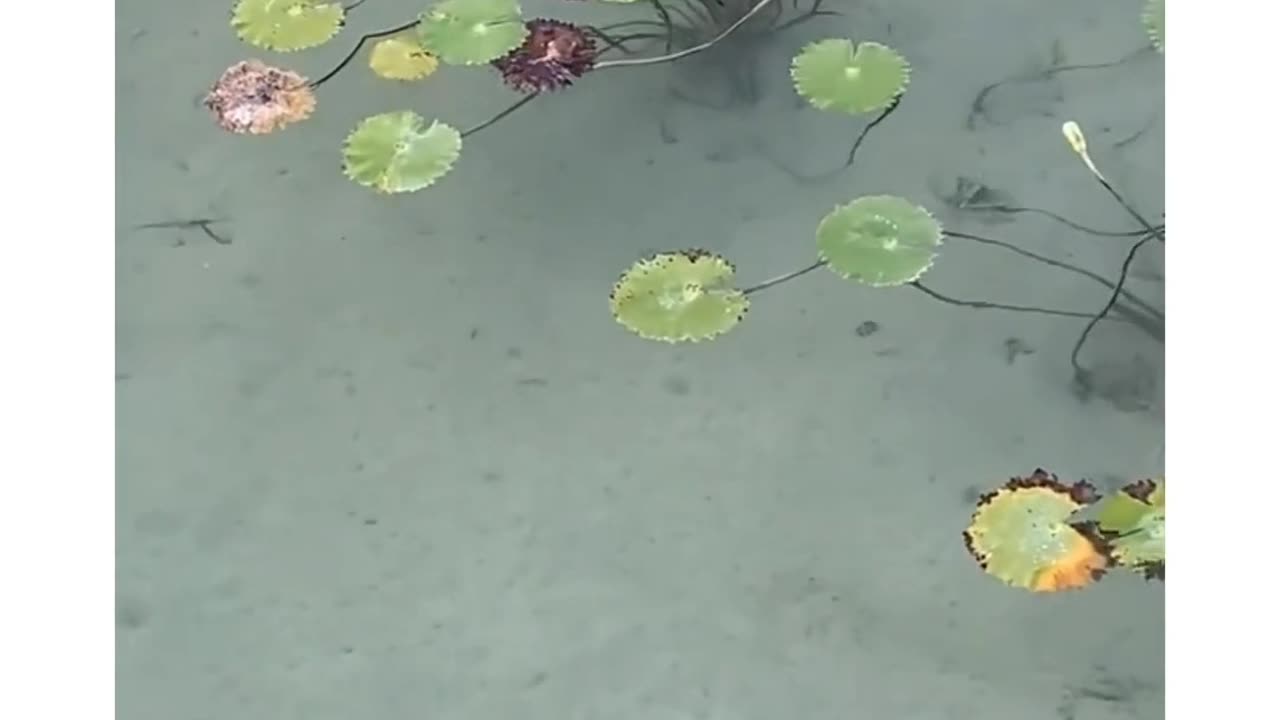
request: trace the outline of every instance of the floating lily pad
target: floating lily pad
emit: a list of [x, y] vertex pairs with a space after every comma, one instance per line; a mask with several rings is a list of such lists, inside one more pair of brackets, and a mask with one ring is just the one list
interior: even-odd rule
[[1097, 518], [1098, 525], [1110, 542], [1112, 556], [1117, 564], [1139, 572], [1149, 579], [1163, 579], [1165, 571], [1165, 492], [1163, 480], [1146, 480], [1128, 485], [1105, 499], [1099, 506]]
[[874, 42], [864, 42], [857, 45], [846, 39], [826, 39], [807, 45], [792, 61], [791, 74], [796, 91], [816, 108], [822, 110], [838, 110], [852, 114], [866, 113], [886, 108], [904, 91], [909, 81], [910, 70], [906, 59], [890, 47]]
[[942, 237], [941, 227], [928, 211], [900, 197], [882, 195], [858, 198], [849, 204], [836, 208], [821, 221], [817, 230], [817, 244], [820, 258], [828, 262], [830, 268], [845, 279], [854, 279], [874, 287], [898, 286], [919, 279], [932, 264]]
[[706, 251], [696, 249], [660, 253], [635, 263], [616, 283], [610, 296], [610, 306], [616, 321], [643, 338], [673, 343], [707, 340], [725, 333], [739, 323], [750, 305], [747, 297], [734, 286], [734, 268], [727, 260]]
[[455, 128], [435, 120], [428, 125], [420, 115], [411, 111], [396, 111], [365, 118], [348, 137], [344, 149], [344, 172], [352, 181], [385, 193], [397, 193], [417, 191], [430, 186], [450, 170], [460, 154], [462, 136]]
[[292, 52], [315, 47], [323, 44], [335, 36], [341, 27], [345, 16], [345, 10], [340, 2], [321, 0], [239, 0], [233, 9], [231, 25], [241, 40], [258, 48], [281, 52]]
[[415, 38], [400, 36], [383, 39], [374, 46], [370, 55], [369, 64], [374, 73], [380, 77], [393, 80], [410, 81], [424, 78], [435, 72], [439, 64], [438, 60], [424, 49]]
[[521, 45], [529, 32], [521, 16], [521, 10], [516, 0], [441, 0], [423, 14], [418, 29], [421, 44], [428, 51], [447, 64], [460, 65], [486, 64], [503, 56]]
[[1069, 521], [1074, 514], [1097, 499], [1095, 488], [1084, 482], [1067, 485], [1043, 470], [1036, 470], [1030, 477], [1013, 479], [997, 490], [981, 498], [964, 537], [968, 550], [986, 572], [1012, 586], [1038, 592], [1052, 592], [1089, 586], [1103, 575], [1110, 563], [1106, 544], [1095, 527], [1089, 523]]
[[1142, 13], [1142, 21], [1150, 42], [1157, 51], [1163, 54], [1165, 50], [1165, 0], [1147, 0]]

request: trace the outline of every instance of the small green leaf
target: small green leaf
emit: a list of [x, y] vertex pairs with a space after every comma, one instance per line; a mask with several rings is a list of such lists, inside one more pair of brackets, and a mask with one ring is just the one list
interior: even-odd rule
[[1105, 499], [1098, 508], [1097, 521], [1100, 528], [1110, 540], [1112, 556], [1118, 564], [1142, 573], [1149, 578], [1163, 578], [1165, 567], [1165, 493], [1163, 480], [1146, 480], [1128, 485]]
[[429, 126], [419, 114], [409, 111], [382, 113], [363, 120], [347, 138], [344, 149], [344, 172], [352, 181], [385, 193], [413, 192], [430, 186], [449, 171], [459, 156], [461, 147], [461, 134], [450, 126], [434, 120]]
[[341, 3], [327, 0], [239, 0], [233, 10], [231, 25], [241, 40], [259, 48], [282, 52], [291, 52], [315, 47], [323, 44], [335, 36], [341, 27], [346, 11]]
[[942, 237], [941, 227], [926, 210], [900, 197], [884, 195], [860, 197], [847, 205], [838, 207], [822, 220], [817, 230], [819, 257], [828, 262], [830, 268], [845, 279], [855, 279], [874, 288], [903, 285], [920, 278], [932, 264]]
[[909, 80], [910, 69], [906, 60], [893, 49], [875, 42], [864, 42], [857, 45], [846, 39], [826, 39], [808, 45], [793, 59], [791, 73], [796, 90], [816, 108], [822, 110], [832, 109], [854, 114], [870, 112], [887, 108], [904, 91]]
[[455, 65], [468, 65], [485, 64], [505, 55], [522, 44], [528, 33], [517, 0], [441, 0], [423, 14], [418, 29], [420, 41], [425, 49], [445, 63]]
[[727, 332], [741, 320], [750, 304], [744, 293], [734, 287], [734, 267], [727, 261], [702, 249], [660, 253], [635, 263], [616, 283], [610, 297], [610, 305], [616, 321], [643, 338], [674, 343], [707, 340]]

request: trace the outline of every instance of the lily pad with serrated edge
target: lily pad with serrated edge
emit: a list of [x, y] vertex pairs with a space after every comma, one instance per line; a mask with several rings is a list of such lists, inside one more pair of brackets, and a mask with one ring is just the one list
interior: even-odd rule
[[986, 572], [1012, 586], [1038, 592], [1053, 592], [1089, 586], [1104, 574], [1110, 563], [1106, 544], [1096, 527], [1088, 523], [1069, 521], [1074, 514], [1097, 499], [1096, 490], [1085, 481], [1067, 485], [1043, 470], [1037, 469], [1030, 477], [1013, 479], [997, 490], [982, 497], [963, 536], [968, 550]]
[[1141, 18], [1149, 40], [1154, 48], [1161, 53], [1165, 53], [1165, 0], [1147, 0], [1142, 13]]
[[817, 229], [817, 243], [820, 258], [826, 261], [831, 269], [846, 279], [854, 279], [873, 287], [891, 287], [911, 282], [922, 276], [934, 262], [942, 237], [941, 227], [927, 210], [897, 196], [881, 195], [861, 197], [846, 205], [837, 207], [822, 220]]
[[404, 81], [418, 80], [433, 74], [439, 65], [438, 60], [424, 49], [415, 38], [402, 36], [384, 38], [374, 46], [370, 55], [369, 64], [374, 73], [381, 78]]
[[412, 111], [395, 111], [372, 116], [363, 120], [347, 138], [344, 148], [344, 172], [351, 180], [384, 193], [414, 192], [430, 186], [449, 171], [459, 156], [461, 147], [461, 134], [454, 128], [436, 120], [427, 125], [423, 117]]
[[1163, 480], [1145, 480], [1125, 486], [1099, 503], [1097, 518], [1098, 526], [1110, 543], [1112, 556], [1117, 564], [1141, 573], [1148, 579], [1163, 579], [1165, 570], [1165, 492]]
[[445, 63], [455, 65], [468, 65], [485, 64], [505, 55], [521, 45], [529, 32], [521, 16], [521, 10], [517, 0], [442, 0], [423, 13], [418, 29], [419, 38], [424, 48]]
[[292, 52], [316, 47], [323, 44], [335, 36], [342, 26], [346, 11], [340, 2], [321, 0], [239, 0], [233, 9], [231, 25], [241, 40], [258, 48], [281, 52]]
[[863, 42], [855, 46], [851, 40], [834, 38], [817, 41], [807, 46], [792, 59], [791, 74], [796, 91], [814, 107], [821, 110], [838, 110], [852, 114], [866, 113], [887, 108], [904, 91], [909, 81], [910, 68], [905, 58], [892, 48], [876, 42]]
[[690, 250], [659, 253], [635, 263], [616, 283], [610, 296], [610, 306], [615, 319], [629, 330], [646, 339], [675, 343], [708, 340], [728, 331], [740, 322], [750, 305], [747, 296], [734, 286], [734, 268], [727, 260], [704, 250]]

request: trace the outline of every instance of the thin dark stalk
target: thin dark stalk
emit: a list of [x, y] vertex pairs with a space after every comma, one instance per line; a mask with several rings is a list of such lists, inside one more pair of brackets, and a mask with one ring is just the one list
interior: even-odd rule
[[669, 25], [669, 20], [664, 26], [664, 23], [651, 20], [635, 20], [633, 21], [627, 21], [598, 26], [600, 30], [609, 31], [613, 31], [628, 28], [637, 28], [646, 27], [666, 30]]
[[812, 264], [799, 270], [794, 271], [769, 279], [758, 284], [742, 290], [743, 295], [749, 295], [769, 288], [799, 277], [819, 268], [826, 266], [828, 261], [820, 260]]
[[357, 55], [365, 43], [373, 39], [385, 37], [414, 28], [419, 24], [421, 20], [415, 20], [399, 26], [362, 35], [356, 43], [353, 49], [331, 70], [320, 78], [309, 83], [312, 88], [317, 88], [335, 76], [349, 64]]
[[482, 123], [466, 130], [461, 133], [461, 137], [466, 138], [491, 126], [515, 112], [536, 98], [540, 96], [540, 93], [533, 93], [526, 96]]
[[1095, 174], [1095, 177], [1098, 181], [1117, 202], [1141, 225], [1148, 234], [1163, 243], [1165, 240], [1163, 229], [1157, 229], [1150, 223], [1139, 213], [1119, 194], [1105, 177]]
[[700, 24], [710, 27], [717, 27], [720, 17], [715, 11], [717, 7], [712, 4], [716, 0], [697, 0], [669, 0], [668, 4], [673, 4], [671, 9], [688, 21], [691, 27], [696, 27]]
[[976, 130], [978, 117], [986, 118], [986, 101], [990, 94], [1002, 86], [1011, 83], [1044, 80], [1061, 73], [1109, 68], [1129, 62], [1150, 52], [1150, 46], [1146, 46], [1117, 60], [1108, 62], [1071, 65], [1057, 65], [1044, 70], [1022, 74], [989, 84], [981, 89], [972, 102], [966, 125], [969, 130]]
[[958, 299], [945, 295], [925, 286], [916, 280], [907, 284], [939, 301], [949, 304], [976, 309], [994, 309], [1015, 312], [1038, 314], [1065, 317], [1092, 317], [1091, 313], [1037, 307]]
[[[1122, 237], [1131, 238], [1148, 234], [1148, 230], [1108, 231], [1099, 230], [1087, 227], [1053, 212], [1039, 208], [1003, 205], [994, 204], [990, 205], [984, 204], [967, 204], [959, 209], [968, 210], [1014, 214], [1027, 213], [1040, 214], [1067, 226], [1085, 233], [1102, 237]], [[1154, 226], [1163, 232], [1164, 224]]]
[[625, 44], [627, 41], [639, 39], [657, 39], [663, 36], [652, 33], [635, 33], [618, 36], [613, 36], [607, 33], [602, 29], [590, 26], [583, 26], [583, 31], [598, 38], [605, 43], [608, 47], [619, 51], [627, 55], [633, 55], [636, 51], [627, 48]]
[[775, 32], [781, 32], [797, 26], [808, 21], [819, 17], [830, 16], [840, 16], [843, 14], [836, 11], [821, 11], [817, 12], [811, 12], [806, 14], [789, 20], [773, 28]]
[[660, 0], [649, 0], [660, 17], [666, 34], [666, 41], [664, 49], [664, 53], [669, 54], [672, 52], [674, 40], [674, 28], [670, 14], [662, 4]]
[[668, 13], [668, 17], [673, 17], [681, 21], [686, 28], [692, 28], [699, 27], [703, 19], [691, 15], [689, 10], [676, 6], [669, 8], [664, 7], [664, 10]]
[[1090, 334], [1100, 321], [1106, 318], [1111, 311], [1119, 307], [1118, 301], [1133, 262], [1139, 250], [1152, 239], [1164, 242], [1163, 229], [1158, 230], [1128, 203], [1097, 168], [1088, 153], [1086, 139], [1074, 121], [1063, 124], [1063, 133], [1073, 151], [1079, 156], [1086, 167], [1098, 182], [1145, 230], [1146, 234], [1131, 246], [1122, 264], [1114, 289], [1103, 308], [1092, 317], [1079, 336], [1070, 355], [1070, 362], [1074, 372], [1073, 385], [1082, 397], [1087, 397], [1093, 389], [1089, 371], [1080, 364], [1079, 356]]
[[[969, 240], [1002, 248], [1036, 261], [1042, 263], [1078, 274], [1088, 278], [1112, 290], [1117, 290], [1117, 286], [1099, 274], [1073, 264], [1036, 253], [1007, 242], [970, 234], [951, 231], [945, 231], [943, 236]], [[1130, 302], [1155, 318], [1162, 322], [1164, 318], [1162, 313], [1139, 297], [1120, 288], [1121, 295]]]
[[1091, 332], [1101, 320], [1107, 317], [1111, 310], [1115, 308], [1131, 265], [1137, 253], [1155, 235], [1147, 235], [1133, 245], [1130, 249], [1122, 265], [1120, 274], [1114, 289], [1107, 302], [1101, 310], [1093, 315], [1079, 337], [1071, 352], [1070, 359], [1074, 371], [1076, 383], [1087, 387], [1089, 372], [1079, 364], [1079, 356]]
[[[916, 281], [907, 284], [935, 299], [948, 304], [975, 309], [990, 309], [1064, 317], [1089, 318], [1094, 317], [1093, 313], [1061, 310], [1031, 306], [1014, 305], [990, 302], [959, 299], [938, 292]], [[827, 260], [819, 260], [803, 268], [770, 279], [749, 287], [740, 291], [745, 295], [750, 295], [785, 283], [828, 265]], [[1130, 317], [1123, 321], [1134, 322]]]
[[882, 112], [865, 126], [857, 136], [843, 164], [832, 170], [814, 175], [803, 175], [791, 169], [780, 161], [765, 153], [765, 158], [784, 172], [800, 183], [811, 183], [832, 178], [851, 167], [856, 159], [856, 154], [872, 129], [886, 120], [899, 106], [902, 97], [899, 93]]
[[780, 2], [772, 7], [772, 16], [767, 19], [767, 24], [771, 31], [776, 31], [780, 28], [777, 27], [779, 21], [783, 16], [785, 12]]
[[[827, 11], [820, 9], [825, 0], [814, 0], [808, 11], [801, 15], [791, 19], [773, 28], [774, 32], [781, 32], [801, 24], [807, 21], [818, 17], [827, 16], [839, 16], [843, 14], [836, 11]], [[792, 9], [798, 9], [798, 0], [793, 0], [792, 5]]]

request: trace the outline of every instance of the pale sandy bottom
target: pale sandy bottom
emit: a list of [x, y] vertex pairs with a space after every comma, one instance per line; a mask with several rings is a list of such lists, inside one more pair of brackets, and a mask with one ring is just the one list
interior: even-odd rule
[[[618, 274], [645, 251], [700, 246], [730, 256], [747, 283], [809, 263], [817, 221], [836, 204], [867, 193], [900, 193], [930, 207], [948, 227], [997, 237], [1114, 276], [1128, 245], [1029, 216], [998, 223], [947, 207], [939, 197], [961, 175], [1099, 229], [1132, 227], [1068, 151], [1058, 131], [1066, 118], [1085, 126], [1098, 162], [1151, 218], [1163, 210], [1163, 74], [1158, 56], [992, 92], [986, 118], [966, 126], [972, 100], [984, 85], [1052, 62], [1106, 63], [1142, 47], [1137, 0], [831, 3], [848, 17], [794, 31], [763, 51], [765, 95], [756, 108], [731, 114], [665, 103], [666, 67], [604, 72], [468, 141], [458, 168], [436, 187], [407, 197], [377, 197], [340, 176], [339, 141], [361, 116], [404, 107], [466, 127], [512, 99], [485, 69], [447, 71], [410, 89], [378, 82], [359, 64], [322, 90], [318, 115], [283, 135], [249, 139], [220, 133], [196, 105], [208, 84], [232, 61], [257, 55], [316, 76], [347, 50], [356, 32], [412, 18], [416, 2], [372, 0], [353, 15], [344, 41], [283, 59], [239, 46], [226, 25], [230, 4], [124, 1], [120, 8], [118, 263], [119, 716], [130, 720], [449, 719], [1155, 719], [1163, 716], [1163, 586], [1118, 573], [1088, 592], [1040, 597], [1007, 588], [979, 571], [960, 542], [975, 492], [1040, 467], [1107, 487], [1162, 471], [1163, 346], [1123, 324], [1105, 327], [1084, 352], [1087, 365], [1109, 368], [1127, 397], [1083, 403], [1070, 392], [1068, 354], [1083, 321], [949, 307], [910, 290], [863, 289], [824, 271], [759, 295], [743, 326], [711, 345], [673, 347], [636, 340], [611, 320], [605, 297]], [[822, 185], [800, 186], [764, 154], [815, 172], [839, 161], [859, 123], [797, 107], [787, 85], [787, 58], [806, 41], [826, 35], [881, 40], [903, 51], [915, 69], [904, 105], [871, 136], [855, 168]], [[1106, 300], [1103, 287], [996, 249], [952, 241], [926, 279], [953, 296], [1093, 312]], [[210, 215], [226, 218], [227, 246], [187, 230], [135, 230], [137, 224]], [[542, 0], [526, 10], [570, 19], [602, 16], [577, 3]], [[1163, 271], [1157, 251], [1139, 259], [1144, 276]], [[1158, 301], [1162, 285], [1135, 279], [1132, 288]], [[862, 337], [854, 328], [871, 319], [880, 330]], [[1008, 359], [1008, 340], [1030, 351]]]

